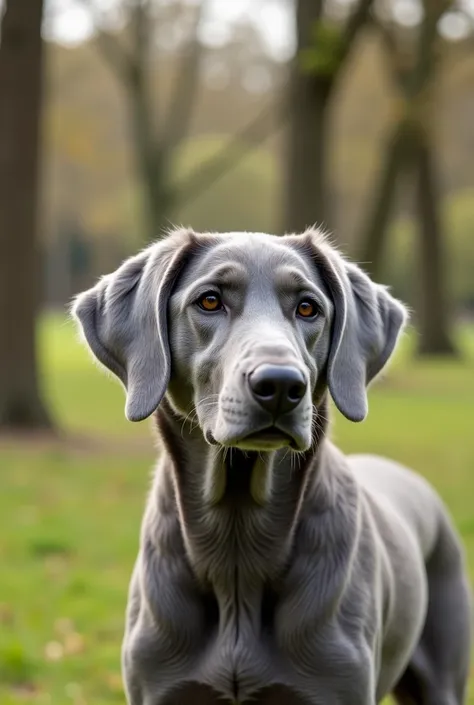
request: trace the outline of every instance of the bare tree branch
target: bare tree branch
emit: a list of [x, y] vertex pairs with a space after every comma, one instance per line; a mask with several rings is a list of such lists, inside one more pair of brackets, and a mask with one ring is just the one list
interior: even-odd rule
[[385, 22], [374, 18], [373, 23], [382, 38], [382, 46], [385, 51], [385, 54], [388, 60], [388, 68], [392, 78], [394, 85], [398, 87], [401, 91], [405, 92], [405, 82], [409, 73], [412, 69], [400, 49], [398, 45], [395, 31], [392, 23]]
[[[287, 101], [280, 98], [264, 109], [239, 132], [235, 134], [223, 148], [218, 153], [196, 169], [176, 187], [178, 194], [177, 201], [180, 206], [189, 204], [199, 197], [226, 174], [237, 166], [251, 151], [262, 143], [273, 133], [282, 127], [288, 116], [288, 106]], [[282, 95], [287, 95], [285, 90]]]
[[89, 10], [93, 18], [93, 23], [95, 31], [94, 44], [109, 66], [121, 81], [128, 81], [134, 61], [132, 54], [126, 48], [114, 33], [107, 30], [102, 26], [94, 1], [95, 0], [81, 0], [82, 5]]
[[203, 48], [197, 36], [199, 24], [208, 4], [207, 0], [202, 0], [195, 8], [194, 19], [189, 42], [184, 50], [177, 78], [175, 82], [175, 89], [170, 102], [164, 126], [164, 141], [167, 150], [172, 150], [184, 139], [188, 132], [197, 91], [200, 67], [200, 60]]
[[360, 0], [356, 4], [355, 8], [350, 15], [343, 32], [341, 44], [341, 50], [339, 60], [339, 66], [342, 66], [345, 62], [361, 29], [367, 21], [374, 3], [374, 0]]
[[432, 72], [436, 52], [435, 47], [438, 31], [438, 22], [445, 11], [449, 9], [452, 4], [452, 0], [426, 0], [423, 4], [425, 11], [425, 15], [420, 27], [420, 32], [415, 55], [411, 66], [406, 66], [396, 40], [395, 32], [390, 24], [374, 18], [373, 22], [382, 36], [383, 44], [389, 59], [389, 64], [395, 83], [403, 90], [406, 100], [413, 101], [422, 91]]
[[452, 0], [424, 0], [423, 4], [424, 12], [424, 19], [421, 26], [415, 61], [415, 65], [410, 77], [407, 82], [406, 89], [407, 99], [412, 100], [423, 90], [424, 86], [431, 76], [433, 66], [436, 56], [436, 41], [438, 34], [438, 23], [441, 17], [452, 5]]
[[369, 19], [374, 0], [358, 0], [348, 19], [343, 27], [334, 29], [331, 23], [324, 18], [321, 3], [297, 2], [296, 15], [298, 33], [299, 53], [305, 63], [305, 56], [308, 60], [307, 72], [312, 73], [313, 83], [326, 84], [328, 93], [331, 91], [347, 61], [349, 55], [360, 32]]
[[123, 47], [118, 39], [110, 32], [103, 30], [98, 30], [94, 42], [97, 48], [109, 65], [109, 66], [118, 76], [120, 80], [125, 81], [128, 77], [133, 64], [132, 57], [128, 55], [127, 50]]
[[134, 115], [137, 142], [144, 141], [143, 150], [153, 151], [157, 142], [155, 135], [155, 127], [153, 123], [153, 103], [151, 95], [151, 84], [149, 74], [150, 30], [150, 0], [132, 0], [131, 17], [132, 51], [132, 59], [128, 78], [131, 102], [132, 114]]
[[133, 45], [132, 57], [137, 69], [145, 74], [149, 58], [150, 44], [151, 17], [150, 8], [150, 0], [133, 0], [131, 10], [132, 47]]
[[[115, 36], [97, 24], [97, 45], [121, 79], [126, 95], [134, 137], [138, 171], [142, 183], [148, 239], [157, 237], [172, 208], [194, 200], [236, 165], [255, 147], [262, 142], [277, 126], [281, 125], [286, 114], [278, 105], [273, 104], [263, 111], [240, 132], [231, 138], [218, 153], [194, 171], [181, 183], [173, 184], [169, 182], [170, 161], [175, 150], [187, 134], [199, 78], [199, 65], [202, 48], [196, 36], [199, 23], [207, 4], [205, 0], [196, 8], [189, 46], [181, 64], [175, 90], [168, 109], [163, 129], [159, 130], [155, 122], [155, 113], [149, 77], [151, 26], [150, 0], [128, 0], [131, 44], [128, 50]], [[81, 0], [91, 8], [94, 0]]]

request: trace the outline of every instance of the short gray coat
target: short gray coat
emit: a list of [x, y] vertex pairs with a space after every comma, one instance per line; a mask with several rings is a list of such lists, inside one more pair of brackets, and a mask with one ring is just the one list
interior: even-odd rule
[[[328, 439], [328, 396], [349, 420], [362, 421], [367, 413], [367, 386], [387, 364], [406, 320], [405, 308], [384, 288], [373, 283], [358, 267], [346, 261], [316, 230], [280, 238], [260, 233], [197, 234], [183, 228], [145, 250], [77, 298], [73, 311], [96, 358], [121, 379], [127, 393], [126, 415], [134, 422], [154, 414], [162, 448], [143, 520], [139, 552], [130, 587], [123, 652], [124, 678], [129, 705], [216, 705], [221, 702], [267, 705], [373, 705], [392, 692], [403, 704], [452, 705], [463, 703], [469, 660], [469, 598], [461, 545], [445, 508], [433, 489], [419, 476], [393, 462], [372, 456], [345, 457]], [[277, 436], [268, 436], [269, 417], [249, 393], [249, 375], [262, 364], [294, 366], [305, 377], [305, 394], [296, 409], [277, 418]], [[303, 299], [315, 309], [310, 321], [294, 313]], [[210, 290], [220, 307], [214, 311], [203, 310], [202, 302]]]

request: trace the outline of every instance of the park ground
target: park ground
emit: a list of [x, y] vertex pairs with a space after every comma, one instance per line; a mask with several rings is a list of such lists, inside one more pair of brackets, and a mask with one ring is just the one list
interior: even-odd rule
[[[124, 702], [120, 673], [120, 651], [127, 587], [137, 549], [139, 524], [153, 464], [154, 444], [149, 422], [134, 425], [125, 421], [123, 390], [93, 365], [67, 320], [46, 316], [40, 330], [42, 378], [46, 395], [64, 436], [53, 442], [40, 436], [27, 440], [11, 436], [0, 439], [0, 567], [0, 702], [4, 705], [31, 703], [46, 705], [111, 705]], [[346, 451], [370, 451], [390, 456], [417, 469], [433, 483], [447, 504], [463, 539], [472, 582], [474, 578], [474, 330], [464, 329], [459, 334], [463, 355], [460, 361], [419, 361], [412, 353], [414, 336], [407, 336], [389, 372], [371, 390], [369, 419], [362, 424], [352, 424], [334, 413], [333, 438]], [[474, 705], [474, 677], [470, 690], [469, 705]]]

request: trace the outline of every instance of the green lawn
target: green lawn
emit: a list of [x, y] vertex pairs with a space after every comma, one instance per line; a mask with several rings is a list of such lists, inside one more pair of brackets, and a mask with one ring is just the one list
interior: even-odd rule
[[[64, 439], [52, 444], [40, 438], [26, 442], [10, 438], [0, 441], [1, 490], [0, 495], [0, 704], [10, 705], [28, 702], [55, 705], [106, 705], [123, 702], [119, 658], [127, 586], [137, 548], [139, 524], [153, 461], [153, 444], [148, 423], [134, 425], [124, 421], [124, 398], [121, 388], [94, 367], [68, 323], [49, 317], [40, 330], [45, 390], [56, 418], [66, 433]], [[367, 450], [389, 455], [418, 469], [434, 483], [450, 508], [465, 542], [472, 579], [474, 575], [474, 333], [463, 333], [464, 361], [455, 364], [436, 361], [419, 363], [412, 359], [408, 338], [388, 375], [371, 390], [369, 419], [363, 424], [351, 424], [335, 414], [333, 436], [345, 451]], [[474, 686], [469, 703], [474, 705]]]

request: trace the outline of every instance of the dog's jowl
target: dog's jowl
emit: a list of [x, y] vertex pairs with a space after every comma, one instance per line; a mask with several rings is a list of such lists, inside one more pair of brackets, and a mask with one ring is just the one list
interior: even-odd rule
[[327, 439], [329, 399], [352, 422], [362, 421], [368, 413], [367, 385], [382, 371], [393, 352], [406, 319], [404, 306], [333, 249], [316, 230], [284, 237], [255, 233], [200, 234], [179, 229], [134, 257], [76, 299], [73, 312], [95, 357], [119, 378], [126, 390], [126, 416], [135, 422], [153, 415], [162, 446], [142, 525], [140, 548], [131, 582], [122, 655], [124, 678], [129, 705], [216, 705], [226, 703], [269, 705], [375, 705], [391, 692], [401, 705], [462, 705], [468, 669], [470, 606], [461, 546], [447, 513], [436, 493], [421, 477], [389, 460], [367, 455], [346, 457]]

